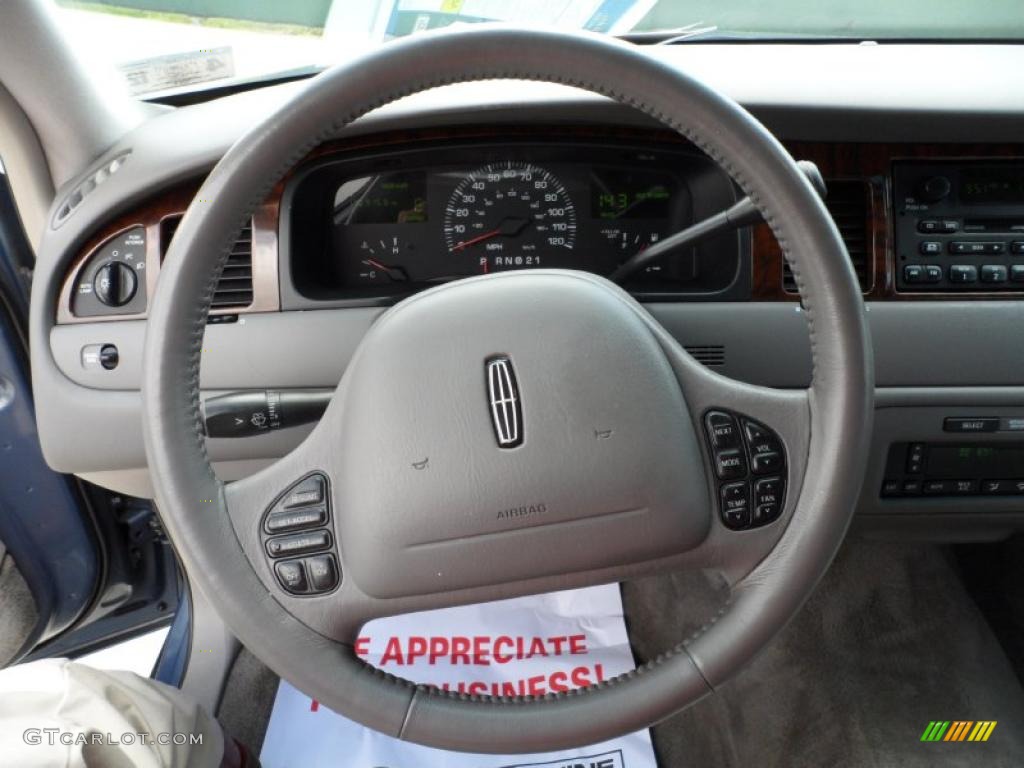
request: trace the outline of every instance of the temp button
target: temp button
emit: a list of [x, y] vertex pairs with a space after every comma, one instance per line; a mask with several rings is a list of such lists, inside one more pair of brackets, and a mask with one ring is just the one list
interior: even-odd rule
[[955, 417], [944, 419], [944, 431], [955, 433], [980, 433], [995, 432], [999, 430], [1000, 422], [1000, 418], [972, 418]]

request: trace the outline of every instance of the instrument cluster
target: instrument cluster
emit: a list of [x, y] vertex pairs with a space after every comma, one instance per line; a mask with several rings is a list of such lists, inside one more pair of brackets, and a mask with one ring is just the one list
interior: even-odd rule
[[[297, 292], [312, 298], [395, 299], [430, 286], [475, 275], [531, 268], [579, 269], [607, 276], [630, 257], [694, 222], [729, 205], [737, 198], [732, 183], [705, 158], [696, 152], [576, 143], [473, 144], [384, 153], [371, 158], [321, 160], [301, 172], [285, 192], [285, 204], [291, 212], [289, 245], [292, 277]], [[635, 293], [668, 296], [715, 293], [729, 288], [737, 279], [739, 235], [731, 233], [653, 264], [631, 278], [626, 287]]]

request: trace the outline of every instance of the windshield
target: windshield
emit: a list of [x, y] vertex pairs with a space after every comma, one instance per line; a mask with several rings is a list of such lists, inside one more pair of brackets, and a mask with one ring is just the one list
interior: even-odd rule
[[988, 0], [984, 3], [959, 0], [613, 0], [288, 0], [114, 0], [105, 3], [58, 0], [59, 18], [74, 44], [90, 55], [106, 58], [122, 71], [133, 94], [146, 94], [322, 67], [394, 38], [457, 23], [501, 21], [565, 29], [586, 29], [609, 34], [658, 33], [653, 40], [776, 39], [1024, 39], [1024, 16], [1020, 0]]

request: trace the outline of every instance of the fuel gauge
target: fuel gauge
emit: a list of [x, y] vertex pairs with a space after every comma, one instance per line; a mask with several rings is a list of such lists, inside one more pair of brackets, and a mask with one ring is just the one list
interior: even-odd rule
[[[603, 227], [601, 234], [617, 252], [617, 261], [621, 264], [660, 240], [662, 236], [660, 232], [641, 228], [634, 228], [623, 226]], [[647, 274], [659, 274], [662, 270], [662, 264], [653, 264], [642, 271]]]

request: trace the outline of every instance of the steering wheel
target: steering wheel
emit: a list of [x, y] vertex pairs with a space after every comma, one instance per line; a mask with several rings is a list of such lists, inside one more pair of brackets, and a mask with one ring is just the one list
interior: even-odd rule
[[[292, 99], [237, 141], [209, 175], [181, 223], [167, 256], [148, 320], [143, 386], [146, 448], [161, 517], [187, 572], [245, 646], [283, 678], [337, 712], [389, 735], [439, 748], [494, 753], [538, 752], [594, 743], [653, 724], [706, 696], [742, 668], [794, 616], [830, 563], [848, 527], [864, 474], [873, 408], [873, 366], [861, 295], [841, 239], [817, 193], [782, 146], [738, 104], [631, 45], [591, 34], [482, 27], [425, 34], [394, 42], [314, 78]], [[318, 426], [296, 450], [254, 476], [225, 485], [215, 477], [205, 451], [199, 400], [200, 351], [213, 290], [242, 223], [291, 167], [354, 119], [401, 97], [446, 84], [490, 79], [540, 80], [583, 88], [634, 107], [682, 134], [718, 163], [758, 206], [791, 264], [809, 321], [814, 370], [810, 389], [781, 391], [730, 380], [700, 365], [626, 292], [597, 275], [559, 270], [510, 272], [461, 280], [417, 294], [386, 311], [365, 335]], [[370, 618], [601, 583], [684, 568], [717, 570], [729, 578], [731, 596], [718, 615], [656, 660], [620, 678], [570, 693], [514, 698], [457, 695], [415, 685], [365, 665], [352, 650], [358, 631]], [[281, 536], [295, 521], [315, 527]]]

